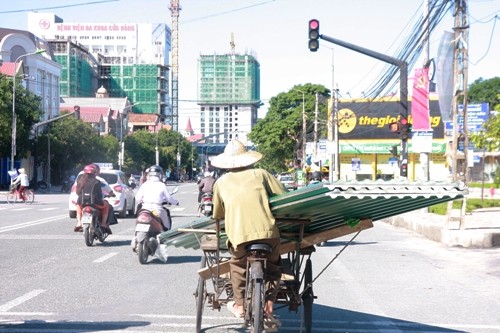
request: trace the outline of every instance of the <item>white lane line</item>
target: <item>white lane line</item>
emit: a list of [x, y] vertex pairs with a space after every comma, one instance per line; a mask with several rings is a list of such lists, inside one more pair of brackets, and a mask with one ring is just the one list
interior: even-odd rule
[[50, 217], [38, 220], [36, 220], [28, 222], [21, 223], [9, 226], [0, 227], [0, 233], [6, 232], [18, 229], [29, 227], [40, 224], [48, 223], [67, 218], [67, 215], [60, 215], [58, 216]]
[[0, 306], [0, 312], [5, 312], [33, 298], [46, 291], [47, 290], [38, 289], [36, 289], [24, 295], [4, 304]]
[[[56, 313], [44, 312], [0, 312], [0, 315], [3, 316], [51, 316], [55, 314]], [[1, 321], [5, 321], [7, 320], [3, 320]]]
[[21, 208], [11, 209], [11, 211], [22, 211], [31, 210], [31, 208], [29, 207], [23, 207]]
[[50, 207], [48, 208], [44, 208], [38, 210], [45, 211], [57, 210], [60, 208], [56, 207]]
[[185, 207], [178, 207], [174, 208], [168, 208], [172, 211], [181, 211], [185, 210]]
[[104, 262], [105, 260], [109, 259], [114, 256], [118, 254], [118, 252], [114, 252], [110, 253], [104, 256], [93, 261], [93, 262], [98, 263]]

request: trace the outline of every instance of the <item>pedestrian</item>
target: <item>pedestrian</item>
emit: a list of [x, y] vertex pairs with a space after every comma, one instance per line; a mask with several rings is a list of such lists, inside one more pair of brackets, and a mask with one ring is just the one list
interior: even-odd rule
[[491, 186], [489, 190], [491, 199], [492, 198], [493, 198], [495, 194], [495, 189], [494, 185], [491, 185]]
[[230, 267], [233, 292], [233, 301], [227, 303], [228, 310], [237, 317], [242, 319], [246, 278], [246, 271], [247, 255], [245, 247], [253, 243], [265, 243], [272, 246], [272, 252], [267, 256], [266, 272], [268, 279], [267, 291], [264, 309], [265, 314], [264, 323], [267, 332], [276, 331], [281, 324], [278, 318], [273, 315], [273, 306], [281, 276], [280, 255], [280, 235], [269, 205], [269, 198], [286, 192], [285, 186], [270, 173], [265, 170], [252, 167], [263, 157], [260, 153], [253, 151], [248, 151], [240, 141], [232, 140], [226, 146], [223, 153], [213, 158], [212, 166], [228, 171], [218, 178], [213, 189], [213, 219], [224, 220], [225, 228], [228, 239], [228, 248], [231, 253]]

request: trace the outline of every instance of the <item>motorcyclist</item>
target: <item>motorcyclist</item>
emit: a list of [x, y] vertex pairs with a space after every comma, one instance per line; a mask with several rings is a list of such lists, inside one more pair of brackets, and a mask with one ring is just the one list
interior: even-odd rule
[[318, 183], [322, 182], [322, 173], [319, 171], [314, 171], [312, 175], [311, 181], [310, 181], [309, 185], [317, 184]]
[[[107, 223], [108, 221], [108, 216], [110, 209], [110, 204], [104, 199], [101, 181], [96, 177], [100, 171], [99, 165], [91, 164], [84, 167], [84, 173], [77, 183], [76, 190], [78, 197], [76, 208], [77, 214], [77, 225], [74, 230], [76, 232], [84, 230], [81, 224], [82, 212], [83, 206], [89, 204], [101, 211], [101, 226], [108, 234], [112, 233]], [[108, 184], [108, 186], [110, 191], [112, 191]]]
[[[204, 194], [212, 194], [215, 181], [215, 179], [212, 172], [206, 171], [204, 174], [204, 178], [201, 179], [198, 183], [199, 192], [198, 199], [198, 203], [200, 204], [201, 203], [201, 199]], [[201, 209], [200, 205], [199, 204], [198, 214], [199, 217], [201, 213]]]
[[136, 202], [141, 204], [141, 208], [149, 210], [158, 214], [163, 224], [165, 230], [170, 230], [171, 226], [171, 220], [168, 211], [163, 206], [164, 203], [169, 203], [173, 205], [177, 205], [180, 203], [168, 192], [166, 184], [162, 182], [163, 172], [162, 168], [156, 164], [146, 170], [147, 174], [147, 179], [139, 188], [135, 196]]

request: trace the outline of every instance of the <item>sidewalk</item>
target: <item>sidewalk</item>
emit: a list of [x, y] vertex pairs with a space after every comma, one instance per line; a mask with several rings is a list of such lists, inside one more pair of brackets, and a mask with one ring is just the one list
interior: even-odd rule
[[483, 248], [500, 247], [500, 207], [493, 208], [479, 209], [465, 215], [461, 231], [457, 220], [446, 224], [446, 216], [420, 212], [416, 211], [396, 216], [384, 220], [382, 221], [392, 225], [409, 229], [421, 234], [429, 239], [446, 244], [449, 246], [457, 246], [475, 248]]

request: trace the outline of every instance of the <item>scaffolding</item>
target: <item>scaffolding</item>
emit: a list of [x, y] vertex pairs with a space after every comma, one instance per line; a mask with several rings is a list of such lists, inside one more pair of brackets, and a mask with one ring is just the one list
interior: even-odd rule
[[200, 105], [205, 104], [229, 104], [252, 105], [258, 106], [260, 103], [260, 65], [256, 59], [251, 55], [225, 54], [223, 55], [201, 55], [198, 62], [198, 66], [200, 81], [198, 101]]

